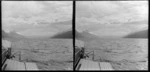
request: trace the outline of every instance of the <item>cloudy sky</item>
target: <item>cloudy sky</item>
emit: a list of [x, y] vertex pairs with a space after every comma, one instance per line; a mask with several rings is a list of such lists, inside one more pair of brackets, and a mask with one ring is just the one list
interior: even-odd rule
[[2, 1], [2, 29], [7, 32], [15, 31], [16, 32], [19, 34], [21, 34], [27, 36], [51, 36], [61, 31], [63, 31], [72, 28], [72, 1], [38, 1]]
[[126, 35], [130, 33], [142, 30], [148, 29], [148, 1], [77, 1], [76, 4], [76, 26], [78, 31], [88, 31], [93, 34], [100, 36], [114, 36], [121, 37]]

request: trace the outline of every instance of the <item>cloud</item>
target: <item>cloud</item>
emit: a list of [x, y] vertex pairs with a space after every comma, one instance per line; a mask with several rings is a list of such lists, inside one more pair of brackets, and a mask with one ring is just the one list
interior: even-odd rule
[[15, 18], [16, 17], [30, 15], [28, 16], [35, 14], [37, 14], [43, 11], [42, 8], [43, 10], [43, 6], [36, 3], [37, 2], [29, 1], [2, 1], [2, 9], [3, 17], [14, 17]]
[[87, 30], [96, 35], [103, 36], [107, 36], [105, 35], [112, 36], [122, 36], [128, 34], [128, 33], [137, 31], [142, 30], [147, 28], [148, 24], [148, 1], [88, 1], [82, 2], [84, 1], [78, 1], [76, 4], [77, 8], [76, 6], [76, 28], [80, 30], [81, 31]]
[[96, 19], [98, 20], [107, 22], [111, 20], [112, 21], [116, 21], [117, 23], [117, 21], [121, 24], [120, 22], [125, 23], [123, 22], [128, 22], [128, 20], [135, 20], [137, 21], [142, 19], [145, 20], [143, 19], [148, 19], [148, 6], [147, 1], [128, 1], [130, 2], [126, 1], [88, 1], [84, 2], [77, 2], [77, 18], [79, 18], [79, 19], [84, 17], [89, 18], [95, 18], [96, 21]]
[[114, 4], [109, 3], [111, 2], [101, 1], [96, 2], [92, 1], [88, 1], [84, 2], [77, 2], [77, 6], [76, 4], [77, 8], [76, 11], [77, 9], [77, 16], [80, 17], [84, 17], [82, 16], [87, 17], [94, 17], [98, 15], [100, 17], [104, 16], [104, 15], [108, 14], [108, 15], [114, 12], [116, 12], [116, 8], [117, 10], [118, 6]]
[[[2, 23], [3, 29], [4, 29], [8, 31], [18, 31], [23, 32], [23, 30], [28, 30], [28, 28], [31, 32], [33, 27], [35, 30], [32, 31], [34, 32], [37, 29], [36, 28], [45, 28], [45, 26], [47, 26], [52, 29], [50, 31], [54, 31], [52, 30], [54, 28], [51, 28], [55, 26], [50, 23], [55, 23], [57, 19], [59, 22], [68, 21], [72, 19], [72, 2], [70, 1], [39, 1], [2, 1]], [[59, 27], [55, 27], [57, 31], [57, 28], [60, 29]], [[29, 31], [24, 31], [27, 32]], [[40, 26], [42, 27], [39, 27]]]

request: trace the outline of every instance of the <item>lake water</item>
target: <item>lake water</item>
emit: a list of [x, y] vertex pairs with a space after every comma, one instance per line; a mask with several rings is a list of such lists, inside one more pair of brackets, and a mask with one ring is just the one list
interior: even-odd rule
[[148, 70], [148, 39], [130, 39], [132, 38], [124, 39], [105, 39], [107, 38], [103, 39], [104, 38], [100, 39], [99, 39], [91, 41], [86, 41], [85, 44], [86, 53], [88, 53], [94, 51], [94, 57], [93, 54], [89, 54], [89, 58], [92, 58], [90, 59], [96, 61], [100, 62], [101, 61], [110, 62], [114, 69], [117, 70]]
[[22, 40], [15, 42], [12, 43], [12, 51], [13, 49], [12, 53], [16, 53], [14, 54], [15, 56], [15, 60], [21, 61], [24, 62], [31, 62], [36, 63], [39, 69], [42, 70], [73, 70], [73, 50], [72, 39], [49, 39], [45, 40]]

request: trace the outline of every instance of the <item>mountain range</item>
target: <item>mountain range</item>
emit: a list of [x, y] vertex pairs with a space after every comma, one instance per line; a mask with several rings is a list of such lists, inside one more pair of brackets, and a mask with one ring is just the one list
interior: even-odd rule
[[[89, 41], [94, 40], [99, 38], [101, 38], [97, 36], [92, 34], [87, 31], [80, 32], [76, 30], [75, 31], [75, 39], [78, 39], [84, 41]], [[24, 39], [28, 39], [28, 38], [15, 32], [6, 33], [6, 32], [2, 30], [2, 38], [5, 39], [13, 41]], [[53, 39], [57, 38], [57, 39], [61, 38], [59, 39], [73, 39], [73, 34], [71, 29], [69, 29], [69, 30], [58, 33], [55, 35], [51, 37], [47, 37], [50, 39], [52, 38]], [[123, 37], [124, 38], [148, 38], [148, 30], [142, 30], [144, 31], [140, 31], [132, 33], [131, 33]]]
[[26, 37], [22, 35], [18, 34], [17, 33], [12, 31], [13, 32], [6, 33], [3, 29], [2, 31], [2, 38], [7, 40], [14, 41], [22, 39], [26, 39]]
[[[75, 31], [75, 38], [78, 39], [85, 41], [89, 40], [93, 40], [99, 37], [97, 37], [97, 36], [90, 33], [86, 31], [80, 32], [76, 30]], [[72, 39], [73, 39], [73, 35], [72, 30], [68, 30], [57, 34], [50, 38], [64, 38], [67, 39], [65, 38], [69, 39], [67, 38]]]
[[148, 38], [148, 30], [142, 30], [144, 31], [140, 31], [129, 34], [123, 38]]

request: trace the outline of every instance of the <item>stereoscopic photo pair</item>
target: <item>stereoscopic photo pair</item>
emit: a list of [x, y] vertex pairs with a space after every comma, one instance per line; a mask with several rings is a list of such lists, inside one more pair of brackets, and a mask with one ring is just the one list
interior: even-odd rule
[[122, 1], [124, 0], [118, 1], [110, 1], [106, 0], [100, 1], [7, 1], [3, 0], [2, 2], [1, 0], [2, 24], [1, 34], [2, 38], [2, 65], [1, 69], [4, 71], [8, 70], [10, 71], [14, 70], [31, 71], [31, 70], [38, 71], [60, 71], [64, 70], [73, 71], [83, 71], [81, 70], [88, 71], [88, 70], [95, 71], [101, 71], [106, 70], [104, 71], [125, 70], [148, 70], [148, 0], [141, 1], [137, 0], [138, 1]]

